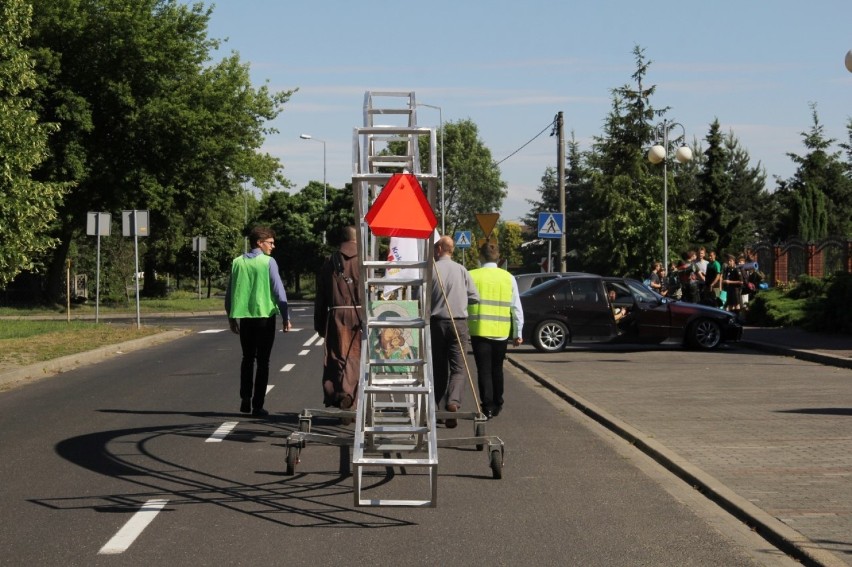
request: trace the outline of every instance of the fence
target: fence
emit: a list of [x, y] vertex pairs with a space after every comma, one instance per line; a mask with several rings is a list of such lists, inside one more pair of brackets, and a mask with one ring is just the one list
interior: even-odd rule
[[780, 243], [761, 242], [749, 247], [755, 253], [761, 270], [767, 277], [771, 286], [788, 283], [803, 274], [818, 278], [838, 272], [852, 273], [852, 239], [832, 237], [816, 242], [809, 242], [796, 238]]

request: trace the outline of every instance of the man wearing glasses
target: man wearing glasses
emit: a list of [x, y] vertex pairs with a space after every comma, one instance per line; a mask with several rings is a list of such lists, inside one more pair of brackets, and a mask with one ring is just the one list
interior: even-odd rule
[[230, 279], [226, 295], [225, 304], [231, 330], [240, 337], [242, 352], [240, 379], [241, 412], [258, 417], [268, 416], [268, 411], [263, 408], [268, 381], [270, 356], [275, 337], [276, 315], [282, 314], [282, 332], [288, 332], [291, 328], [286, 294], [275, 259], [270, 257], [275, 245], [275, 234], [272, 229], [264, 227], [254, 227], [248, 237], [254, 248], [233, 260]]

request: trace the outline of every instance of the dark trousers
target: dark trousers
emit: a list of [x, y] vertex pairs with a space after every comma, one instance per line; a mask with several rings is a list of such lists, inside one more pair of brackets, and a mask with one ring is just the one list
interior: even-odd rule
[[431, 318], [430, 323], [430, 331], [434, 389], [436, 408], [442, 410], [450, 403], [461, 406], [466, 377], [465, 360], [468, 339], [467, 319], [445, 319]]
[[268, 384], [270, 356], [275, 337], [276, 327], [276, 316], [265, 318], [244, 318], [239, 320], [240, 331], [239, 336], [242, 349], [242, 357], [240, 377], [240, 398], [244, 401], [251, 400], [252, 409], [262, 409]]
[[504, 381], [503, 366], [508, 344], [506, 340], [494, 340], [476, 336], [472, 336], [471, 341], [473, 353], [477, 368], [480, 402], [482, 410], [499, 410], [503, 404]]

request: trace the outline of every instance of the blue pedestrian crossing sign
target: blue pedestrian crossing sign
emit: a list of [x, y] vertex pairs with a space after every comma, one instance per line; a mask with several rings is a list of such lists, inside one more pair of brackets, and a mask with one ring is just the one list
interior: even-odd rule
[[471, 248], [472, 244], [472, 236], [471, 231], [456, 231], [454, 234], [455, 247], [463, 249], [467, 248]]
[[562, 213], [550, 212], [540, 212], [538, 219], [538, 238], [561, 238], [564, 231], [564, 216]]

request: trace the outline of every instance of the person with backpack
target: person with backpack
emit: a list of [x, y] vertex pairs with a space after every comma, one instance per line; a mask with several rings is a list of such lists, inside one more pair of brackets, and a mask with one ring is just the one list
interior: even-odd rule
[[342, 231], [340, 247], [326, 261], [318, 274], [314, 316], [314, 329], [324, 340], [325, 356], [322, 383], [325, 406], [349, 410], [356, 405], [361, 359], [361, 344], [362, 338], [360, 269], [358, 265], [357, 232], [354, 226], [347, 226]]

